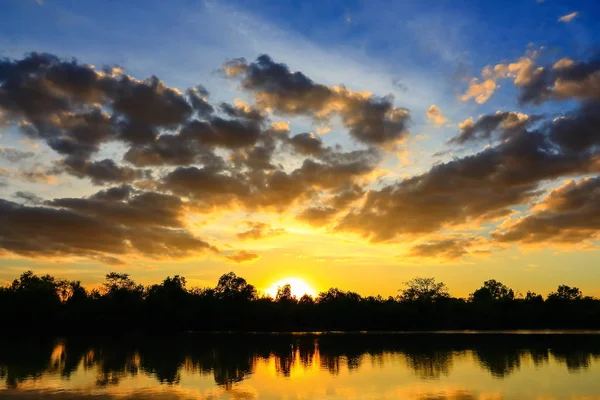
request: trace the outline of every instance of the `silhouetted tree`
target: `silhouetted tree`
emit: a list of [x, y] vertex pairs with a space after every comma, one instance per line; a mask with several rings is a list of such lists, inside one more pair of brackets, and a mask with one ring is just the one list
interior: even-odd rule
[[186, 278], [176, 275], [172, 278], [168, 277], [159, 285], [153, 285], [148, 288], [147, 293], [147, 298], [158, 299], [163, 302], [178, 301], [182, 300], [189, 294], [186, 290]]
[[304, 305], [314, 305], [314, 301], [315, 302], [312, 296], [308, 294], [304, 294], [303, 297], [302, 295], [298, 301], [299, 304]]
[[107, 292], [116, 292], [120, 290], [131, 291], [136, 290], [136, 285], [134, 281], [130, 278], [129, 274], [124, 273], [120, 274], [116, 272], [111, 272], [105, 276], [105, 283], [103, 283], [103, 286]]
[[255, 287], [247, 283], [245, 279], [238, 277], [234, 272], [230, 272], [221, 276], [215, 289], [214, 292], [217, 298], [229, 300], [245, 300], [249, 301], [257, 298], [257, 293]]
[[425, 278], [417, 277], [404, 283], [407, 288], [398, 290], [401, 292], [400, 299], [402, 301], [411, 301], [434, 302], [442, 299], [446, 299], [450, 297], [448, 290], [445, 284], [441, 282], [436, 282], [434, 278]]
[[483, 286], [471, 294], [471, 298], [473, 302], [496, 300], [513, 300], [515, 296], [514, 291], [503, 284], [495, 280], [489, 280], [484, 282]]
[[39, 277], [31, 271], [27, 271], [12, 282], [11, 289], [14, 293], [26, 294], [32, 296], [46, 297], [46, 299], [61, 300], [57, 292], [58, 285], [54, 278], [49, 275]]
[[582, 300], [582, 294], [579, 288], [575, 287], [570, 287], [566, 285], [559, 285], [556, 292], [553, 292], [548, 295], [548, 300], [558, 300], [565, 301]]
[[354, 302], [358, 302], [361, 300], [361, 296], [357, 293], [348, 291], [348, 292], [341, 290], [337, 288], [331, 288], [327, 290], [329, 291], [319, 293], [317, 300], [318, 304], [325, 304], [334, 302], [339, 301]]
[[[275, 297], [258, 297], [254, 286], [232, 272], [222, 275], [214, 288], [187, 288], [185, 278], [178, 275], [166, 278], [162, 283], [146, 287], [136, 284], [128, 274], [112, 272], [106, 275], [106, 280], [100, 290], [94, 289], [88, 293], [79, 281], [60, 280], [48, 275], [38, 276], [29, 270], [0, 290], [0, 308], [4, 312], [0, 332], [81, 333], [123, 332], [140, 331], [155, 332], [192, 330], [199, 331], [222, 330], [282, 331], [313, 330], [390, 330], [571, 328], [600, 329], [600, 300], [583, 296], [578, 288], [562, 285], [544, 301], [541, 296], [530, 291], [522, 298], [516, 298], [513, 290], [494, 280], [488, 280], [471, 295], [471, 301], [450, 297], [446, 285], [431, 278], [416, 278], [408, 282], [397, 298], [377, 296], [361, 297], [358, 293], [332, 288], [320, 293], [316, 299], [306, 294], [298, 300], [292, 294], [292, 288], [288, 285], [281, 287]], [[164, 377], [174, 376], [165, 371]], [[102, 379], [112, 379], [110, 374]]]
[[152, 316], [152, 320], [160, 319], [159, 326], [163, 327], [167, 326], [171, 328], [175, 327], [184, 327], [185, 321], [188, 317], [190, 293], [186, 290], [186, 279], [176, 274], [173, 278], [167, 277], [160, 285], [153, 285], [148, 288], [146, 292], [145, 306], [147, 314]]
[[53, 277], [46, 275], [39, 277], [31, 271], [26, 271], [8, 287], [4, 297], [5, 303], [0, 306], [3, 311], [3, 323], [8, 327], [19, 326], [26, 328], [46, 329], [47, 325], [52, 323], [54, 318], [60, 310], [61, 306], [61, 300], [58, 291], [58, 287], [57, 283]]
[[293, 303], [297, 302], [297, 298], [296, 297], [292, 295], [291, 289], [291, 285], [286, 283], [283, 287], [278, 287], [275, 300], [279, 303]]
[[537, 294], [534, 292], [528, 291], [525, 296], [524, 299], [525, 301], [532, 302], [536, 302], [540, 303], [543, 302], [543, 298], [542, 295]]

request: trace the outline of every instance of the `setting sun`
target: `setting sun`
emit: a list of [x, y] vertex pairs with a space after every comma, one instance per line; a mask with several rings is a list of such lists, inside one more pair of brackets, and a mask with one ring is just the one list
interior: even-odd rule
[[298, 298], [302, 297], [305, 293], [315, 298], [316, 294], [314, 289], [303, 279], [294, 277], [285, 278], [273, 283], [270, 287], [265, 290], [266, 294], [275, 297], [277, 293], [278, 288], [288, 284], [291, 286], [291, 291], [292, 295]]

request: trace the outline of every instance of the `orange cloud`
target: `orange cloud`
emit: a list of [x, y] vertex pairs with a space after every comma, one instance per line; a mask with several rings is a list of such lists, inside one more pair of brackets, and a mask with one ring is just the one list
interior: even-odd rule
[[268, 224], [260, 222], [256, 222], [246, 221], [245, 224], [249, 229], [243, 232], [237, 234], [238, 239], [245, 240], [255, 240], [273, 237], [282, 235], [287, 233], [285, 229], [281, 228], [273, 228]]
[[570, 22], [577, 17], [579, 13], [577, 12], [572, 12], [572, 13], [561, 16], [558, 20], [558, 22], [563, 22], [567, 23]]
[[489, 99], [500, 86], [496, 83], [501, 79], [509, 78], [513, 80], [514, 84], [518, 86], [525, 86], [529, 84], [539, 76], [543, 72], [543, 68], [536, 68], [534, 61], [538, 52], [530, 52], [527, 56], [521, 57], [517, 62], [504, 64], [505, 63], [498, 64], [494, 66], [486, 66], [481, 73], [481, 78], [472, 78], [465, 94], [459, 97], [461, 101], [466, 101], [473, 99], [479, 104], [486, 103]]
[[429, 108], [427, 112], [427, 118], [432, 121], [438, 126], [443, 125], [446, 121], [447, 123], [447, 118], [445, 118], [441, 110], [436, 105], [432, 104]]
[[257, 254], [253, 253], [243, 250], [241, 250], [233, 254], [225, 256], [225, 258], [233, 262], [238, 263], [251, 262], [255, 261], [261, 257]]

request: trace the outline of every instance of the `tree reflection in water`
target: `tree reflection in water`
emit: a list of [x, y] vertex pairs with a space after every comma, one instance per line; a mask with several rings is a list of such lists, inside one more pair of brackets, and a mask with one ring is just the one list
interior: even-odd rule
[[17, 389], [23, 381], [39, 379], [45, 375], [54, 374], [67, 381], [79, 370], [96, 372], [96, 387], [103, 388], [118, 385], [123, 378], [142, 374], [153, 377], [160, 384], [179, 385], [182, 374], [212, 375], [216, 384], [228, 390], [254, 372], [258, 362], [271, 363], [277, 376], [290, 377], [296, 369], [321, 368], [334, 376], [344, 370], [357, 370], [367, 363], [378, 366], [385, 365], [387, 355], [399, 356], [419, 379], [439, 379], [452, 373], [454, 363], [457, 357], [471, 356], [481, 368], [496, 378], [503, 379], [519, 369], [524, 359], [530, 359], [535, 366], [545, 365], [552, 360], [565, 366], [570, 373], [588, 369], [593, 358], [600, 358], [600, 335], [506, 335], [484, 334], [479, 335], [453, 334], [393, 334], [371, 335], [347, 334], [297, 335], [188, 334], [169, 338], [134, 338], [116, 341], [67, 338], [68, 339], [3, 340], [0, 346], [0, 377], [8, 388]]

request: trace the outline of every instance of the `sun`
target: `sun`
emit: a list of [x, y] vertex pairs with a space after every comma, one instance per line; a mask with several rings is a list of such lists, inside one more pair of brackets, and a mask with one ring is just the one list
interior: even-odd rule
[[293, 296], [299, 298], [306, 294], [315, 297], [316, 293], [314, 289], [304, 280], [300, 278], [294, 277], [288, 277], [280, 280], [274, 283], [268, 288], [264, 291], [270, 296], [275, 297], [277, 293], [278, 288], [288, 284], [291, 286], [291, 292]]

